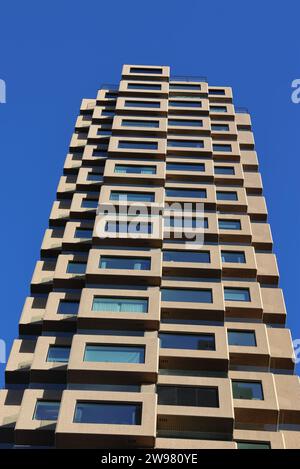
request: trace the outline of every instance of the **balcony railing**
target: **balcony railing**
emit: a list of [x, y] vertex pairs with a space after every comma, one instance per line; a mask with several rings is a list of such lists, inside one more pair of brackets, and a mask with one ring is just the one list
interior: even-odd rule
[[100, 89], [113, 90], [118, 90], [119, 88], [119, 84], [110, 84], [104, 83], [100, 85]]
[[206, 82], [208, 81], [207, 77], [203, 76], [187, 76], [171, 75], [170, 77], [170, 81], [174, 81], [193, 82]]

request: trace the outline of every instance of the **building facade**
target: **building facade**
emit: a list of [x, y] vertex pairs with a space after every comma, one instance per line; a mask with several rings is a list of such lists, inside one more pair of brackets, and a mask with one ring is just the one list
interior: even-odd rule
[[300, 448], [300, 382], [294, 371], [294, 355], [290, 332], [285, 326], [286, 312], [277, 267], [248, 110], [234, 108], [231, 87], [209, 85], [204, 77], [173, 77], [168, 66], [123, 65], [120, 85], [102, 85], [96, 99], [83, 99], [73, 135], [41, 248], [41, 257], [36, 265], [19, 324], [19, 338], [14, 341], [6, 369], [6, 387], [0, 391], [0, 442], [3, 447], [110, 448], [211, 448], [215, 449], [266, 448]]

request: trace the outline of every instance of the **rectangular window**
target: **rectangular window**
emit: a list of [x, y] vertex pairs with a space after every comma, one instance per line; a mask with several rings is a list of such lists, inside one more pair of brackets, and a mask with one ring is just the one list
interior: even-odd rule
[[202, 127], [203, 125], [203, 121], [201, 120], [192, 120], [174, 119], [168, 119], [168, 125], [171, 126], [178, 126], [197, 127]]
[[92, 311], [99, 312], [97, 311], [106, 312], [111, 312], [116, 313], [114, 312], [137, 313], [148, 313], [148, 299], [144, 298], [135, 299], [131, 298], [125, 298], [103, 297], [96, 297], [93, 301], [92, 307]]
[[67, 273], [74, 274], [84, 274], [86, 271], [86, 263], [82, 263], [78, 262], [69, 261], [67, 268]]
[[96, 402], [82, 402], [78, 401], [76, 405], [73, 422], [75, 423], [96, 424], [105, 424], [128, 425], [140, 425], [141, 423], [142, 404], [126, 403], [103, 401], [98, 403]]
[[189, 289], [179, 289], [181, 288], [174, 289], [166, 288], [162, 288], [161, 293], [162, 297], [161, 298], [162, 301], [177, 302], [181, 302], [212, 303], [213, 301], [212, 294], [212, 290], [208, 289], [195, 290]]
[[168, 197], [172, 197], [191, 198], [206, 198], [207, 194], [206, 189], [201, 189], [197, 190], [197, 189], [192, 190], [186, 189], [166, 189], [164, 194]]
[[60, 300], [57, 312], [59, 314], [70, 314], [77, 315], [78, 313], [79, 306], [79, 302], [76, 301]]
[[83, 208], [87, 208], [96, 209], [98, 206], [98, 200], [85, 198], [82, 200], [81, 207]]
[[215, 338], [214, 334], [185, 334], [159, 333], [160, 343], [160, 347], [163, 348], [183, 349], [200, 350], [215, 350]]
[[170, 147], [174, 147], [193, 148], [203, 148], [204, 146], [204, 145], [203, 141], [185, 140], [167, 140], [167, 146]]
[[127, 174], [156, 174], [156, 166], [151, 166], [125, 165], [117, 164], [116, 163], [114, 172], [116, 173]]
[[94, 181], [98, 182], [102, 180], [102, 175], [97, 173], [88, 173], [87, 177], [87, 181]]
[[218, 152], [231, 152], [232, 150], [232, 148], [230, 144], [213, 144], [213, 151]]
[[236, 399], [261, 400], [264, 400], [262, 385], [260, 381], [241, 381], [233, 380], [232, 383], [233, 398]]
[[167, 171], [188, 171], [201, 172], [205, 171], [205, 164], [190, 164], [172, 163], [167, 163], [166, 166]]
[[122, 119], [122, 126], [137, 127], [143, 127], [158, 128], [159, 126], [159, 121], [155, 120], [146, 120], [126, 119]]
[[214, 131], [229, 131], [229, 125], [227, 124], [211, 124], [211, 129]]
[[209, 94], [216, 95], [225, 95], [225, 90], [223, 89], [209, 89]]
[[214, 112], [215, 113], [226, 113], [227, 111], [227, 107], [225, 106], [210, 106], [210, 111]]
[[238, 220], [232, 219], [234, 220], [226, 219], [219, 219], [218, 222], [219, 229], [226, 230], [241, 230], [241, 224], [240, 220]]
[[101, 150], [93, 150], [92, 155], [94, 157], [107, 157], [107, 153], [105, 151]]
[[166, 250], [168, 251], [163, 251], [163, 260], [168, 262], [172, 261], [177, 262], [181, 262], [202, 263], [210, 263], [210, 253], [207, 251], [202, 251], [198, 252], [192, 251], [188, 251]]
[[70, 352], [70, 348], [71, 347], [50, 345], [48, 351], [47, 360], [45, 361], [49, 362], [62, 363], [67, 363], [69, 359]]
[[111, 191], [110, 198], [110, 200], [115, 201], [135, 201], [150, 202], [154, 202], [155, 200], [155, 194], [153, 193], [132, 192], [131, 192]]
[[181, 386], [161, 385], [157, 385], [158, 403], [160, 405], [192, 406], [197, 407], [212, 407], [216, 408], [219, 407], [218, 390], [216, 387], [203, 387]]
[[172, 90], [185, 90], [183, 89], [190, 90], [199, 90], [201, 89], [201, 85], [199, 84], [184, 84], [170, 83], [169, 85], [169, 89]]
[[170, 100], [169, 102], [169, 106], [174, 107], [181, 107], [188, 108], [186, 107], [201, 108], [202, 106], [202, 102], [200, 101], [180, 101]]
[[237, 192], [229, 191], [218, 191], [216, 192], [217, 198], [217, 200], [221, 200], [236, 201], [238, 200]]
[[169, 217], [165, 217], [164, 220], [164, 226], [166, 227], [183, 228], [183, 227], [188, 228], [208, 228], [208, 218], [193, 218]]
[[255, 331], [235, 330], [228, 330], [227, 334], [228, 338], [228, 344], [234, 346], [256, 346], [256, 338]]
[[84, 362], [98, 362], [121, 363], [145, 363], [145, 347], [141, 346], [132, 346], [100, 345], [95, 345], [87, 344], [85, 349], [84, 358]]
[[241, 251], [235, 251], [237, 252], [231, 251], [221, 251], [221, 256], [222, 262], [227, 263], [244, 263], [246, 262], [245, 253]]
[[97, 131], [97, 135], [107, 136], [111, 136], [112, 132], [113, 131], [99, 128]]
[[89, 229], [80, 228], [76, 228], [75, 233], [75, 238], [84, 239], [88, 239], [92, 238], [93, 230]]
[[156, 150], [158, 147], [158, 143], [156, 142], [136, 141], [119, 141], [118, 144], [118, 148], [129, 149], [139, 149]]
[[237, 441], [237, 448], [240, 449], [271, 449], [271, 446], [269, 442], [262, 442], [260, 441], [256, 442], [250, 441], [252, 442], [246, 441]]
[[151, 258], [145, 258], [121, 257], [107, 256], [101, 256], [99, 267], [101, 268], [108, 269], [145, 270], [150, 270], [151, 266]]
[[138, 101], [126, 100], [124, 104], [125, 107], [148, 108], [160, 108], [160, 101]]
[[114, 111], [108, 111], [103, 109], [101, 112], [102, 117], [103, 116], [107, 116], [111, 117], [114, 116], [115, 112], [114, 114]]
[[127, 89], [131, 89], [152, 90], [161, 90], [161, 85], [159, 84], [151, 84], [133, 83], [128, 83], [127, 88]]
[[222, 166], [215, 166], [214, 168], [214, 172], [215, 174], [228, 175], [234, 175], [235, 173], [234, 167]]
[[162, 69], [160, 68], [153, 68], [135, 67], [131, 67], [130, 69], [130, 73], [150, 74], [162, 74]]
[[49, 401], [37, 400], [33, 416], [34, 421], [35, 420], [48, 420], [55, 421], [57, 420], [60, 406], [60, 402], [58, 401]]
[[224, 297], [226, 301], [240, 301], [249, 302], [251, 301], [249, 289], [235, 288], [224, 287]]
[[107, 232], [126, 233], [139, 234], [151, 234], [152, 232], [152, 223], [144, 222], [137, 222], [133, 219], [131, 222], [125, 221], [112, 221], [106, 222], [105, 229], [106, 233]]

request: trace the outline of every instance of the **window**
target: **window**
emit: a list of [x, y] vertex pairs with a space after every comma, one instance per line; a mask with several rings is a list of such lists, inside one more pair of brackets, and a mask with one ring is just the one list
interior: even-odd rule
[[208, 289], [195, 290], [189, 289], [176, 289], [162, 288], [161, 291], [162, 298], [161, 296], [162, 301], [181, 302], [191, 302], [208, 303], [212, 303], [212, 290]]
[[215, 350], [215, 338], [214, 334], [181, 334], [163, 333], [159, 334], [161, 348], [183, 349], [200, 350]]
[[217, 200], [221, 200], [236, 201], [238, 200], [237, 193], [232, 191], [218, 191], [216, 192], [217, 198]]
[[226, 219], [219, 219], [218, 222], [219, 229], [226, 230], [241, 230], [241, 224], [240, 220], [238, 220], [232, 219], [234, 220]]
[[214, 387], [203, 387], [181, 386], [161, 385], [157, 385], [158, 403], [160, 405], [192, 406], [197, 407], [219, 407], [218, 389]]
[[227, 124], [211, 124], [211, 129], [214, 131], [229, 131], [229, 125]]
[[225, 106], [210, 106], [210, 110], [215, 113], [226, 113], [227, 111], [227, 107]]
[[236, 399], [262, 400], [264, 400], [262, 386], [261, 382], [257, 381], [241, 381], [233, 380], [232, 383], [233, 398]]
[[183, 228], [208, 228], [208, 218], [189, 218], [183, 217], [185, 218], [177, 217], [165, 217], [164, 220], [164, 226], [166, 227]]
[[113, 131], [104, 129], [99, 128], [97, 132], [97, 135], [109, 136], [113, 133], [111, 132]]
[[271, 449], [270, 443], [268, 442], [253, 442], [245, 441], [237, 441], [237, 448], [240, 449]]
[[205, 189], [201, 189], [197, 190], [197, 189], [192, 190], [186, 189], [168, 189], [168, 187], [165, 191], [166, 196], [169, 197], [193, 198], [206, 198], [207, 194]]
[[86, 263], [82, 263], [78, 262], [69, 261], [67, 268], [67, 273], [74, 274], [84, 274], [86, 270]]
[[158, 128], [159, 126], [159, 121], [155, 120], [144, 120], [126, 119], [122, 119], [122, 126], [128, 126], [141, 127], [145, 127]]
[[214, 172], [215, 174], [228, 175], [234, 175], [235, 173], [234, 167], [222, 166], [215, 166], [214, 168]]
[[228, 343], [229, 345], [238, 346], [256, 346], [256, 338], [255, 331], [235, 330], [228, 330], [227, 334], [228, 336]]
[[209, 89], [209, 94], [218, 95], [225, 95], [225, 90], [223, 89]]
[[137, 233], [144, 234], [151, 234], [152, 232], [152, 223], [144, 222], [137, 222], [133, 219], [131, 222], [125, 221], [114, 221], [106, 222], [105, 229], [106, 232], [126, 233], [139, 234]]
[[184, 251], [168, 250], [163, 252], [163, 260], [168, 262], [172, 261], [177, 262], [181, 262], [204, 263], [210, 263], [210, 253], [207, 251], [196, 252], [194, 251], [188, 251], [186, 250]]
[[128, 165], [123, 165], [117, 164], [116, 163], [114, 172], [116, 173], [129, 174], [156, 174], [156, 166], [148, 166]]
[[142, 405], [140, 404], [103, 401], [98, 403], [96, 402], [80, 402], [79, 400], [76, 404], [73, 422], [75, 423], [96, 424], [106, 424], [129, 425], [141, 425], [141, 419]]
[[100, 150], [93, 150], [92, 155], [93, 156], [102, 157], [106, 157], [107, 155], [108, 154], [104, 151]]
[[169, 89], [172, 90], [180, 90], [184, 89], [191, 90], [199, 90], [201, 89], [201, 85], [199, 84], [184, 84], [170, 83], [169, 85]]
[[247, 302], [251, 301], [249, 289], [235, 288], [224, 287], [224, 296], [226, 301], [242, 301]]
[[171, 126], [179, 126], [198, 127], [202, 127], [203, 125], [203, 121], [201, 120], [193, 120], [175, 119], [168, 119], [168, 125]]
[[60, 300], [57, 312], [59, 314], [71, 314], [76, 315], [78, 314], [79, 302], [76, 301]]
[[171, 163], [167, 163], [166, 166], [167, 171], [190, 171], [201, 172], [205, 171], [205, 165], [203, 164], [191, 164]]
[[110, 200], [115, 201], [135, 201], [150, 202], [154, 202], [155, 198], [155, 197], [154, 193], [131, 192], [130, 192], [111, 191], [110, 198]]
[[129, 83], [128, 82], [127, 89], [134, 89], [151, 90], [161, 90], [161, 85], [159, 84], [152, 84], [134, 83]]
[[93, 299], [92, 311], [99, 312], [97, 311], [105, 312], [109, 312], [116, 313], [114, 312], [137, 313], [148, 313], [148, 299], [144, 298], [135, 299], [133, 298], [125, 298], [103, 297], [97, 297]]
[[106, 116], [114, 116], [114, 111], [112, 111], [102, 110], [101, 113], [101, 115]]
[[50, 345], [49, 348], [46, 362], [64, 363], [68, 362], [70, 353], [70, 347], [58, 346]]
[[221, 251], [221, 256], [222, 262], [227, 263], [244, 263], [246, 262], [245, 253], [243, 252], [225, 251]]
[[60, 402], [56, 401], [49, 401], [37, 400], [33, 416], [34, 421], [35, 420], [47, 420], [56, 421], [58, 417]]
[[160, 68], [153, 68], [135, 67], [131, 67], [130, 69], [130, 73], [150, 74], [162, 74], [162, 69]]
[[186, 140], [167, 140], [167, 146], [170, 147], [175, 147], [194, 148], [203, 148], [204, 146], [204, 145], [203, 141], [199, 141], [191, 140], [192, 141]]
[[81, 228], [76, 228], [75, 233], [75, 238], [84, 238], [88, 239], [93, 237], [92, 236], [93, 230], [89, 229]]
[[99, 362], [122, 363], [145, 363], [145, 347], [141, 346], [132, 346], [100, 345], [95, 345], [87, 344], [85, 349], [84, 358], [84, 362]]
[[169, 106], [176, 107], [192, 107], [201, 108], [202, 106], [202, 102], [200, 101], [181, 101], [169, 100]]
[[160, 102], [158, 101], [138, 101], [126, 100], [124, 104], [125, 107], [133, 107], [150, 108], [160, 108]]
[[98, 200], [85, 198], [82, 200], [81, 207], [84, 208], [89, 208], [96, 209], [98, 206]]
[[213, 151], [220, 152], [231, 152], [232, 148], [230, 144], [213, 144]]
[[121, 257], [105, 256], [101, 256], [100, 263], [99, 267], [106, 269], [117, 269], [140, 270], [150, 270], [151, 266], [151, 262], [150, 258], [145, 258]]
[[144, 142], [138, 141], [119, 141], [118, 148], [129, 149], [141, 149], [156, 150], [158, 147], [158, 143], [156, 142], [148, 142], [142, 141]]
[[87, 176], [87, 181], [97, 181], [97, 182], [102, 180], [102, 176], [101, 174], [89, 172]]

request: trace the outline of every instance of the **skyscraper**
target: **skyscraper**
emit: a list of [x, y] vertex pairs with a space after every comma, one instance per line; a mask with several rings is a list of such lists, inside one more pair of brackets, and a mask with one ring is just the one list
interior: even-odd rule
[[286, 313], [273, 246], [248, 110], [234, 107], [231, 87], [210, 86], [204, 77], [172, 76], [168, 66], [123, 65], [120, 85], [102, 85], [96, 99], [83, 99], [49, 220], [41, 248], [41, 258], [36, 265], [19, 324], [19, 338], [14, 341], [6, 369], [6, 388], [0, 391], [0, 442], [7, 447], [105, 448], [300, 448], [300, 382], [294, 371], [294, 354], [289, 330], [285, 327]]

